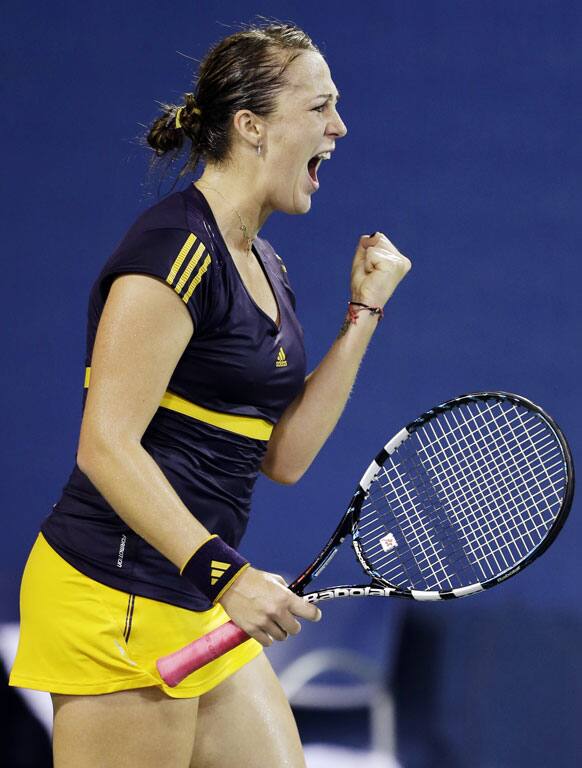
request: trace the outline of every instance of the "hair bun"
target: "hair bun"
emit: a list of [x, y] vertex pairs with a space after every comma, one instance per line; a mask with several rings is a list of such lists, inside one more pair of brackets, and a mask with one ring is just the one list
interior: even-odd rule
[[175, 128], [183, 130], [186, 135], [194, 142], [199, 131], [201, 120], [201, 110], [198, 106], [195, 97], [193, 93], [186, 93], [184, 96], [184, 105], [178, 108], [175, 115]]
[[185, 96], [185, 103], [180, 106], [163, 104], [163, 114], [157, 118], [151, 126], [146, 138], [148, 145], [160, 156], [167, 152], [182, 148], [185, 136], [189, 137], [194, 145], [200, 128], [200, 119], [201, 111], [196, 104], [194, 94], [188, 92]]

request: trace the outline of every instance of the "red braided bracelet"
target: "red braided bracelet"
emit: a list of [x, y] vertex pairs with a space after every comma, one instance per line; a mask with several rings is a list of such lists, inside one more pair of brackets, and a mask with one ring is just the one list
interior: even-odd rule
[[358, 313], [364, 310], [368, 310], [373, 315], [378, 315], [378, 322], [383, 318], [384, 314], [383, 308], [378, 306], [375, 307], [369, 306], [363, 303], [354, 301], [348, 301], [348, 315], [350, 323], [354, 324], [357, 323]]

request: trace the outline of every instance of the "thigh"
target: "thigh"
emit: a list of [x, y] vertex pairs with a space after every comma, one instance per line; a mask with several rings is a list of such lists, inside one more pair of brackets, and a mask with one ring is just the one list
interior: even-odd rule
[[306, 768], [299, 736], [291, 709], [279, 682], [264, 652], [214, 689], [200, 697], [193, 758], [191, 768], [293, 768]]
[[174, 768], [188, 768], [192, 757], [198, 705], [198, 699], [172, 699], [155, 687], [99, 695], [77, 696], [53, 694], [54, 717], [53, 750], [55, 768], [158, 768], [163, 765], [170, 765]]

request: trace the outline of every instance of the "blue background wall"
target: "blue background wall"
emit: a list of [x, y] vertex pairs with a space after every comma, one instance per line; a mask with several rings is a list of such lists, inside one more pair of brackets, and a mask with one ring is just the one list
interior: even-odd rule
[[[383, 229], [415, 265], [393, 300], [371, 346], [345, 417], [305, 478], [294, 488], [280, 488], [262, 479], [256, 493], [255, 516], [243, 549], [256, 565], [293, 574], [311, 558], [314, 549], [301, 533], [306, 527], [316, 543], [327, 534], [372, 454], [408, 420], [440, 400], [475, 389], [501, 388], [522, 393], [546, 407], [567, 432], [576, 458], [582, 450], [582, 423], [579, 406], [581, 175], [582, 6], [575, 2], [436, 0], [348, 4], [287, 2], [151, 2], [96, 3], [13, 4], [3, 29], [2, 61], [3, 359], [3, 531], [0, 547], [0, 620], [16, 619], [19, 575], [40, 522], [56, 499], [72, 465], [80, 413], [87, 292], [101, 265], [138, 212], [155, 200], [155, 185], [146, 185], [146, 155], [135, 139], [156, 113], [156, 100], [176, 99], [189, 87], [193, 63], [234, 24], [260, 13], [297, 22], [323, 47], [342, 95], [341, 110], [350, 132], [321, 173], [321, 187], [308, 217], [273, 216], [263, 231], [285, 259], [296, 290], [311, 364], [315, 365], [337, 333], [347, 299], [349, 264], [360, 233]], [[390, 603], [361, 608], [367, 633], [356, 641], [342, 606], [329, 606], [326, 631], [367, 648], [381, 624], [394, 641], [402, 623], [431, 638], [417, 653], [431, 660], [432, 675], [403, 686], [418, 693], [407, 716], [418, 717], [414, 702], [425, 704], [430, 726], [410, 740], [404, 727], [401, 742], [408, 765], [470, 766], [575, 765], [575, 723], [582, 713], [580, 568], [580, 505], [576, 503], [564, 533], [544, 558], [517, 579], [478, 599], [445, 606], [410, 608]]]

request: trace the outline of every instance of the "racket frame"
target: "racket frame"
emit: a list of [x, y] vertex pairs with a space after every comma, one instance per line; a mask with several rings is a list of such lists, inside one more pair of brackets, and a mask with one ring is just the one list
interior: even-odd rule
[[[305, 571], [290, 584], [289, 588], [308, 602], [316, 602], [334, 598], [372, 596], [397, 597], [422, 601], [447, 600], [466, 596], [486, 590], [516, 575], [541, 555], [555, 539], [563, 526], [571, 507], [575, 485], [573, 459], [567, 442], [557, 423], [540, 407], [522, 396], [502, 391], [488, 391], [468, 394], [453, 398], [430, 409], [414, 420], [396, 434], [381, 450], [365, 471], [345, 513], [329, 540]], [[418, 429], [436, 417], [459, 406], [491, 400], [506, 401], [529, 410], [545, 421], [557, 437], [566, 469], [566, 487], [560, 509], [549, 530], [538, 546], [521, 560], [494, 578], [455, 589], [430, 591], [399, 588], [384, 579], [367, 559], [359, 542], [358, 523], [362, 505], [367, 497], [370, 486], [388, 457]], [[343, 585], [306, 593], [305, 589], [329, 564], [348, 534], [352, 537], [352, 547], [362, 568], [372, 578], [369, 584]]]

